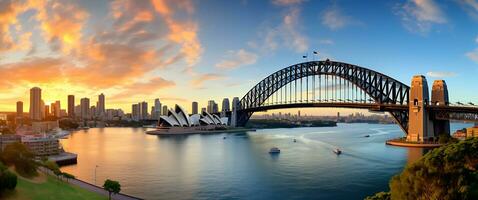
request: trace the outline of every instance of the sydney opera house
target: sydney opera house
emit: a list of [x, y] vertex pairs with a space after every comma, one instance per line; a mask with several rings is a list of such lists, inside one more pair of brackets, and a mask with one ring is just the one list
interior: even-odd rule
[[213, 131], [218, 130], [223, 130], [227, 128], [228, 122], [228, 118], [226, 117], [221, 118], [215, 114], [211, 114], [207, 112], [203, 112], [202, 114], [195, 114], [190, 116], [181, 106], [175, 105], [175, 109], [169, 109], [167, 115], [160, 116], [156, 130], [146, 132], [149, 134], [161, 135], [164, 134], [188, 134], [201, 133]]

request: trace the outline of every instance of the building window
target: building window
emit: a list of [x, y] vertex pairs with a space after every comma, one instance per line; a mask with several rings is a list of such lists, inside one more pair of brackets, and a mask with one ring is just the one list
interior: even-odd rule
[[418, 99], [414, 99], [414, 105], [417, 106], [418, 106]]

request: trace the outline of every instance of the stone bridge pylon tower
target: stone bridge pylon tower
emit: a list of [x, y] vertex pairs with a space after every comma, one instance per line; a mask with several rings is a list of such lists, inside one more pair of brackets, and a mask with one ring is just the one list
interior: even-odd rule
[[432, 88], [432, 97], [430, 102], [427, 80], [423, 75], [417, 75], [412, 78], [409, 96], [409, 126], [407, 138], [407, 141], [412, 142], [425, 142], [434, 140], [441, 134], [450, 134], [450, 127], [449, 120], [437, 120], [432, 112], [427, 109], [427, 105], [447, 105], [449, 104], [447, 87], [445, 81], [439, 80], [434, 81]]

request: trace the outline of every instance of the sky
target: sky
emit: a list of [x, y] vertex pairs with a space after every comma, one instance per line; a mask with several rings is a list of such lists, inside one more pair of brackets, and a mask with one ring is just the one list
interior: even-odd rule
[[[201, 107], [205, 107], [208, 99], [213, 99], [220, 103], [223, 98], [242, 97], [257, 83], [270, 74], [285, 67], [304, 61], [303, 55], [309, 55], [308, 60], [329, 59], [353, 64], [379, 71], [407, 84], [413, 75], [420, 74], [427, 76], [430, 85], [434, 79], [443, 79], [447, 81], [451, 101], [478, 102], [478, 0], [449, 0], [445, 1], [425, 0], [383, 1], [307, 0], [120, 0], [115, 1], [97, 0], [74, 1], [66, 0], [0, 0], [0, 111], [15, 111], [15, 101], [23, 101], [28, 111], [30, 88], [36, 86], [42, 88], [42, 96], [46, 103], [60, 100], [65, 109], [67, 94], [74, 94], [78, 105], [80, 98], [87, 97], [97, 102], [97, 95], [105, 93], [107, 108], [120, 108], [130, 113], [132, 103], [147, 101], [151, 104], [156, 97], [168, 105], [179, 104], [190, 110], [191, 101], [198, 101]], [[310, 56], [313, 51], [319, 51], [317, 58]]]

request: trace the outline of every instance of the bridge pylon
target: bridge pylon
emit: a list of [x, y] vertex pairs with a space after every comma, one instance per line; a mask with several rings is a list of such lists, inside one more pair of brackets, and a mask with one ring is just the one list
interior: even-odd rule
[[426, 108], [429, 103], [429, 93], [427, 81], [425, 77], [421, 75], [417, 75], [412, 78], [410, 91], [409, 96], [409, 126], [407, 138], [407, 141], [414, 142], [424, 142], [434, 138], [433, 122], [430, 118], [430, 114]]
[[[448, 106], [449, 104], [449, 99], [447, 87], [446, 82], [443, 80], [435, 80], [432, 87], [432, 94], [431, 103], [432, 105], [441, 106]], [[438, 119], [436, 118], [435, 113], [433, 113], [434, 129], [435, 136], [438, 136], [443, 134], [450, 135], [450, 123], [449, 119], [444, 120]]]

